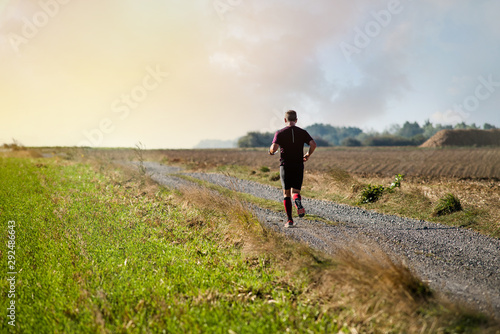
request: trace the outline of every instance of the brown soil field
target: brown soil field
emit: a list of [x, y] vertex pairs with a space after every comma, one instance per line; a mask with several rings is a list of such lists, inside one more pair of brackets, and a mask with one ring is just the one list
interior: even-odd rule
[[[332, 169], [342, 169], [350, 173], [361, 175], [392, 176], [399, 173], [409, 176], [466, 178], [479, 179], [500, 179], [500, 148], [399, 148], [318, 148], [306, 165], [306, 170], [313, 172], [318, 171], [328, 171]], [[171, 163], [185, 163], [207, 167], [225, 165], [242, 165], [256, 168], [264, 166], [274, 168], [279, 166], [279, 155], [271, 156], [267, 154], [267, 149], [208, 149], [203, 150], [157, 150], [145, 151], [145, 158], [160, 160]]]

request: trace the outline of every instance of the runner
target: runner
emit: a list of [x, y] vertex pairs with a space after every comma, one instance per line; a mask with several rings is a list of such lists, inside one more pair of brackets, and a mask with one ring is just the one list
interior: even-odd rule
[[[300, 193], [303, 181], [304, 165], [316, 148], [317, 145], [308, 132], [296, 126], [297, 120], [297, 112], [290, 110], [285, 113], [285, 119], [286, 127], [276, 132], [271, 146], [269, 150], [269, 154], [274, 155], [280, 147], [280, 176], [283, 190], [284, 200], [284, 205], [288, 220], [284, 227], [290, 227], [294, 226], [292, 215], [292, 195], [299, 217], [305, 216], [305, 210], [302, 205]], [[310, 147], [308, 152], [304, 155], [303, 150], [304, 144], [308, 144]]]

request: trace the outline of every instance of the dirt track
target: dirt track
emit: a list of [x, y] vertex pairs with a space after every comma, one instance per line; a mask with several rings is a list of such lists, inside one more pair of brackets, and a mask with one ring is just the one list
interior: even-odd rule
[[[312, 247], [331, 254], [335, 253], [336, 249], [347, 246], [353, 242], [376, 245], [392, 256], [402, 261], [418, 276], [429, 284], [436, 292], [444, 294], [451, 299], [466, 303], [484, 312], [500, 318], [500, 240], [484, 236], [467, 229], [451, 227], [433, 223], [380, 214], [358, 208], [326, 201], [304, 199], [303, 203], [309, 213], [319, 216], [334, 223], [329, 224], [318, 221], [298, 220], [298, 226], [294, 228], [284, 228], [284, 214], [254, 207], [254, 212], [265, 226], [279, 231], [294, 239], [305, 242]], [[220, 174], [191, 173], [188, 175], [216, 184], [267, 199], [281, 201], [281, 193], [279, 189], [249, 181], [236, 179]], [[175, 188], [190, 183], [174, 175], [180, 172], [179, 168], [149, 162], [144, 164], [150, 176], [160, 184]]]

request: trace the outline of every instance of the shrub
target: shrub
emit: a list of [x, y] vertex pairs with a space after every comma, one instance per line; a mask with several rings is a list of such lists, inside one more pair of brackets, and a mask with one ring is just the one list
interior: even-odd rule
[[264, 133], [256, 132], [249, 132], [244, 136], [238, 139], [237, 146], [241, 148], [262, 147], [268, 147], [273, 140], [274, 136], [274, 133], [268, 132]]
[[269, 176], [269, 180], [272, 181], [276, 181], [280, 180], [280, 173], [278, 172], [276, 172], [274, 173]]
[[379, 185], [374, 185], [368, 184], [362, 191], [361, 196], [360, 203], [364, 204], [367, 203], [371, 203], [375, 202], [382, 196], [385, 189], [383, 186]]
[[345, 138], [342, 142], [342, 146], [353, 147], [358, 147], [362, 145], [362, 143], [358, 140], [354, 138], [350, 137], [349, 138]]
[[413, 146], [416, 144], [410, 139], [406, 138], [397, 136], [389, 135], [380, 135], [368, 138], [363, 142], [364, 146]]
[[4, 143], [3, 146], [5, 148], [10, 149], [14, 151], [26, 150], [25, 149], [25, 148], [20, 142], [15, 139], [12, 140], [14, 141], [10, 144]]
[[397, 174], [395, 177], [395, 179], [391, 184], [389, 187], [389, 190], [393, 190], [395, 188], [399, 188], [401, 186], [401, 182], [404, 178], [404, 175], [400, 174]]
[[461, 211], [462, 207], [460, 201], [457, 197], [450, 193], [449, 193], [440, 199], [434, 210], [434, 215], [436, 216], [440, 216], [450, 214], [454, 212]]
[[270, 168], [266, 166], [262, 166], [261, 168], [260, 166], [260, 171], [264, 173], [266, 173], [270, 172]]
[[405, 176], [401, 174], [396, 174], [395, 179], [387, 189], [381, 185], [375, 185], [369, 184], [363, 188], [361, 195], [360, 204], [372, 203], [377, 201], [381, 197], [385, 191], [392, 192], [393, 189], [401, 186], [401, 182]]

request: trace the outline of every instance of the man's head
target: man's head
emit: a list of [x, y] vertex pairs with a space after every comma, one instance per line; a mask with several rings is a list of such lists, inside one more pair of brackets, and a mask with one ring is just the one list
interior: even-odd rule
[[297, 115], [296, 111], [292, 110], [290, 110], [285, 113], [285, 121], [286, 123], [295, 124], [297, 121]]

